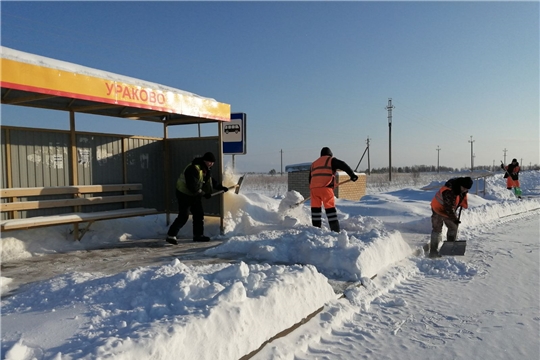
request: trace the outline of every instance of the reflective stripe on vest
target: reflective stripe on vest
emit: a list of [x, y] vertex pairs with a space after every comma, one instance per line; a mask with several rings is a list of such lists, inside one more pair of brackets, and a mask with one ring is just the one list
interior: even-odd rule
[[333, 187], [334, 178], [334, 174], [332, 170], [331, 161], [333, 157], [329, 156], [322, 156], [311, 164], [311, 177], [310, 188], [317, 188], [326, 187], [330, 185]]

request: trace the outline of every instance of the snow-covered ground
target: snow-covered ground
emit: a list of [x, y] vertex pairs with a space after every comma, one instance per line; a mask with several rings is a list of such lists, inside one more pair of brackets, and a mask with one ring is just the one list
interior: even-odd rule
[[[220, 236], [217, 224], [208, 219], [207, 232], [219, 240], [216, 247], [206, 250], [206, 257], [232, 259], [236, 261], [195, 266], [175, 259], [165, 265], [143, 266], [119, 273], [71, 272], [16, 288], [16, 280], [2, 276], [2, 306], [2, 359], [239, 359], [248, 354], [257, 359], [539, 359], [540, 295], [539, 257], [540, 171], [526, 171], [521, 176], [524, 200], [517, 200], [506, 188], [501, 174], [486, 178], [486, 195], [469, 195], [469, 209], [463, 211], [458, 239], [468, 241], [466, 256], [429, 259], [423, 256], [422, 245], [428, 241], [430, 230], [430, 201], [440, 185], [440, 181], [367, 195], [358, 202], [337, 200], [342, 233], [310, 227], [309, 202], [291, 209], [290, 205], [301, 199], [294, 191], [275, 198], [243, 189], [240, 194], [226, 193], [227, 214], [225, 235]], [[163, 215], [98, 222], [80, 243], [68, 240], [68, 226], [2, 233], [2, 266], [21, 260], [58, 252], [77, 251], [160, 237], [167, 229]], [[276, 335], [303, 321], [295, 330]], [[187, 225], [180, 235], [190, 236]]]

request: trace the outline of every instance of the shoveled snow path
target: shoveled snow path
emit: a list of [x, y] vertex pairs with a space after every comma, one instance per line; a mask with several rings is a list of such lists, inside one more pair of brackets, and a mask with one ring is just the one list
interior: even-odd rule
[[[376, 289], [387, 286], [384, 274], [380, 274], [367, 288], [359, 288], [357, 293], [359, 300], [362, 296], [368, 301], [356, 305], [353, 311], [341, 309], [346, 314], [329, 329], [321, 330], [318, 337], [313, 330], [307, 331], [308, 336], [296, 334], [298, 348], [287, 354], [277, 343], [273, 351], [264, 351], [259, 355], [282, 359], [416, 359], [539, 359], [540, 312], [539, 239], [540, 220], [537, 212], [504, 220], [487, 230], [480, 230], [468, 243], [467, 256], [434, 260], [414, 257], [399, 264], [400, 270], [389, 270], [402, 274], [403, 281], [397, 281], [395, 288], [391, 283], [388, 292]], [[522, 268], [521, 276], [515, 279], [508, 270], [511, 266]], [[328, 306], [327, 315], [324, 310], [321, 316], [331, 316], [336, 307]], [[517, 293], [527, 299], [517, 301], [513, 298]], [[464, 349], [476, 349], [474, 354], [464, 353]], [[530, 304], [525, 307], [515, 306], [522, 303]], [[369, 292], [377, 294], [370, 300]], [[396, 274], [386, 274], [391, 278], [396, 278]], [[455, 265], [449, 268], [448, 263]]]

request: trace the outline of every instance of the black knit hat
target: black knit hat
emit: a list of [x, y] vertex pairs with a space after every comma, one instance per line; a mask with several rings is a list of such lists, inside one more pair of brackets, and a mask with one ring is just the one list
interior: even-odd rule
[[473, 183], [473, 181], [471, 177], [462, 177], [459, 182], [462, 187], [469, 189], [472, 187]]
[[517, 159], [514, 158], [512, 161], [513, 162], [517, 162]]
[[209, 152], [208, 152], [204, 154], [202, 158], [204, 161], [213, 162], [217, 161], [213, 153]]
[[321, 155], [319, 156], [333, 156], [333, 154], [329, 147], [323, 147], [321, 150]]

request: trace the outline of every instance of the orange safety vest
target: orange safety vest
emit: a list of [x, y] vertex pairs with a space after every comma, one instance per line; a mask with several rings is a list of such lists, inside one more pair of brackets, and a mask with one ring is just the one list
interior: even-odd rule
[[511, 175], [515, 176], [513, 177], [518, 176], [520, 170], [520, 166], [518, 165], [513, 167], [512, 172], [511, 174], [509, 171], [508, 172], [510, 166], [508, 165], [503, 167], [505, 168], [504, 169], [508, 175], [513, 176]]
[[333, 157], [329, 156], [322, 156], [311, 164], [311, 174], [310, 189], [317, 188], [327, 187], [332, 184], [332, 188], [335, 180], [334, 178], [334, 174], [332, 170], [331, 162]]
[[[444, 201], [442, 193], [447, 190], [452, 191], [452, 189], [444, 185], [435, 195], [431, 202], [431, 206], [433, 210], [441, 216], [448, 217], [448, 215], [445, 210], [444, 205]], [[466, 209], [468, 208], [467, 194], [466, 194], [460, 202], [460, 197], [456, 195], [454, 210], [461, 206]]]

